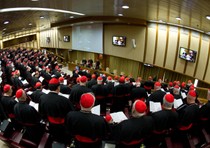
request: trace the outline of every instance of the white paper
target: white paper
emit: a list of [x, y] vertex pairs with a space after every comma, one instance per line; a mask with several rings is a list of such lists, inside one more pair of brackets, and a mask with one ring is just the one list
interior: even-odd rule
[[19, 102], [20, 101], [16, 98], [15, 97], [15, 101]]
[[174, 108], [176, 109], [183, 104], [183, 102], [181, 98], [179, 99], [174, 99]]
[[156, 102], [150, 101], [149, 104], [150, 112], [156, 112], [162, 110], [161, 105], [161, 103], [160, 102]]
[[187, 97], [185, 93], [183, 92], [181, 92], [181, 95], [184, 100], [186, 97]]
[[95, 114], [100, 116], [100, 105], [96, 105], [98, 106], [94, 106], [91, 110], [92, 114]]
[[66, 85], [67, 85], [67, 80], [65, 78], [63, 84]]
[[127, 119], [127, 118], [123, 112], [122, 111], [113, 113], [110, 114], [113, 120], [113, 122], [118, 123], [122, 121]]
[[23, 84], [24, 85], [28, 84], [27, 80], [21, 81]]
[[161, 91], [165, 92], [166, 91], [162, 88], [161, 87]]
[[41, 76], [40, 75], [39, 79], [41, 82], [45, 79]]
[[39, 104], [32, 101], [30, 101], [29, 105], [33, 107], [38, 111], [38, 108]]
[[33, 93], [32, 91], [28, 91], [27, 94], [30, 95]]
[[104, 148], [115, 148], [117, 146], [115, 144], [105, 143], [105, 144]]
[[50, 90], [42, 89], [42, 92], [46, 94], [47, 94], [51, 91]]
[[64, 94], [59, 92], [58, 95], [60, 95], [68, 99], [69, 99], [70, 94], [69, 96], [69, 94]]

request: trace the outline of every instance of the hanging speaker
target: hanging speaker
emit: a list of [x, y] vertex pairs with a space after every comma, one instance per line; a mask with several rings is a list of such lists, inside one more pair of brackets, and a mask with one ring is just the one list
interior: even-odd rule
[[135, 39], [132, 39], [132, 42], [133, 48], [136, 48], [136, 43]]

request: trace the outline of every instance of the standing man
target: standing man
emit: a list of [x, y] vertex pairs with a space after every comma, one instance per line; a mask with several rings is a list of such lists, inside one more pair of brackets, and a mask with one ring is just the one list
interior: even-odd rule
[[49, 82], [49, 87], [50, 91], [49, 94], [42, 95], [41, 97], [41, 101], [40, 108], [42, 115], [46, 116], [49, 122], [49, 130], [52, 135], [53, 139], [62, 142], [66, 142], [66, 135], [64, 125], [64, 121], [66, 114], [70, 111], [74, 110], [73, 106], [70, 101], [64, 97], [57, 94], [60, 92], [60, 84], [58, 79], [54, 78], [52, 78]]

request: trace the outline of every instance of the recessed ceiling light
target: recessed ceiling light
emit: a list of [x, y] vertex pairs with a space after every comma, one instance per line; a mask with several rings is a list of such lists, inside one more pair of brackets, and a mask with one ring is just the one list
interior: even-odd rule
[[33, 24], [31, 23], [27, 24], [31, 26]]
[[9, 24], [9, 21], [4, 21], [5, 26], [7, 24]]
[[181, 20], [183, 20], [179, 17], [176, 17], [176, 19], [180, 21]]
[[118, 14], [118, 16], [123, 16], [123, 14]]
[[129, 9], [129, 6], [127, 5], [123, 5], [122, 8], [125, 9]]
[[45, 16], [40, 16], [40, 19], [43, 19], [44, 17]]
[[90, 22], [92, 24], [95, 22]]
[[7, 30], [8, 29], [4, 28], [3, 31]]
[[207, 14], [206, 19], [210, 20], [210, 15], [208, 15]]
[[34, 2], [38, 1], [40, 0], [30, 0]]
[[74, 18], [74, 16], [70, 16], [69, 18]]

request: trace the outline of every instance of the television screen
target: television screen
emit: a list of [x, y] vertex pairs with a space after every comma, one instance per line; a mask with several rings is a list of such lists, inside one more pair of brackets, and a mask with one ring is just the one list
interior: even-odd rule
[[113, 45], [120, 46], [126, 46], [126, 37], [124, 36], [113, 36], [112, 41]]
[[179, 56], [180, 58], [186, 60], [190, 62], [195, 62], [196, 61], [196, 57], [197, 51], [192, 50], [187, 48], [181, 47], [180, 46]]
[[64, 37], [64, 42], [70, 42], [70, 36], [66, 35]]

